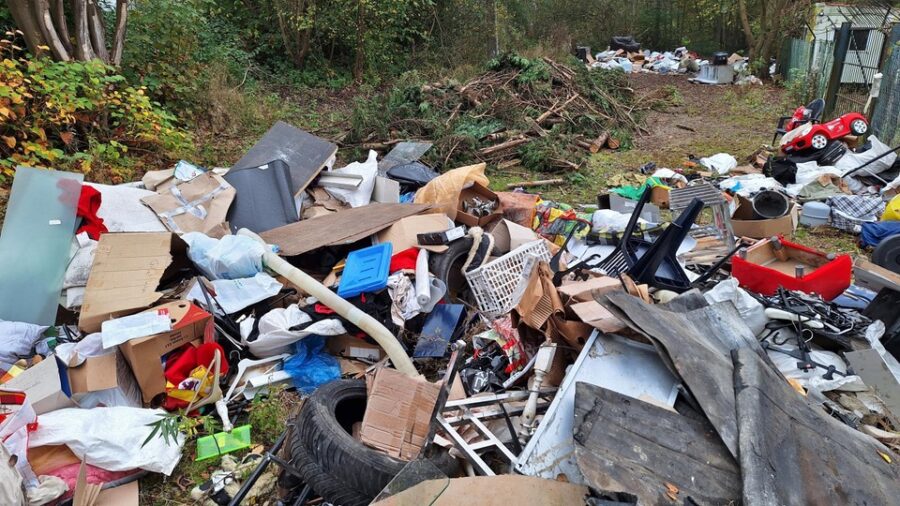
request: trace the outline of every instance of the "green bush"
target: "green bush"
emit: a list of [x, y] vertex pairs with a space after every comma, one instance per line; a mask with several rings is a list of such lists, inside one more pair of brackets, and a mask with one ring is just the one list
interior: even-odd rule
[[55, 62], [48, 59], [31, 59], [18, 52], [9, 41], [0, 40], [0, 119], [0, 183], [4, 182], [18, 164], [84, 172], [100, 168], [111, 171], [109, 179], [119, 182], [128, 179], [135, 160], [126, 158], [126, 152], [137, 151], [142, 156], [174, 157], [192, 149], [191, 137], [176, 125], [175, 118], [150, 99], [144, 88], [131, 86], [115, 69], [96, 60], [89, 62]]

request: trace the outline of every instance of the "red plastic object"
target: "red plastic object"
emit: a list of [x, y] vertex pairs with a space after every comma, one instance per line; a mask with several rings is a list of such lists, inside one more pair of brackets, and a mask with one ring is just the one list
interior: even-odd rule
[[[732, 274], [745, 289], [767, 296], [775, 294], [779, 287], [811, 293], [816, 293], [826, 300], [834, 299], [851, 285], [852, 260], [848, 254], [838, 256], [801, 278], [797, 278], [793, 275], [784, 273], [778, 270], [755, 263], [736, 256], [732, 260]], [[797, 250], [818, 256], [826, 259], [826, 255], [810, 248], [781, 239], [782, 244], [787, 248]]]
[[825, 148], [828, 142], [850, 135], [863, 135], [868, 131], [869, 123], [865, 116], [856, 112], [851, 112], [825, 123], [808, 123], [801, 125], [793, 126], [794, 121], [790, 121], [787, 128], [788, 132], [781, 140], [781, 150], [786, 153], [791, 153], [803, 151], [809, 149], [817, 150]]

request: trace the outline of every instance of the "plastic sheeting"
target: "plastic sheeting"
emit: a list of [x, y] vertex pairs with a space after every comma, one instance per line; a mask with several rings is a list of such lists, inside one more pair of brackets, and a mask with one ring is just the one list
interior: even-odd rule
[[295, 354], [284, 361], [284, 370], [290, 374], [295, 387], [304, 394], [310, 394], [323, 384], [341, 378], [341, 368], [336, 358], [325, 351], [325, 337], [315, 335], [294, 343]]
[[759, 335], [763, 331], [766, 324], [769, 320], [765, 315], [763, 305], [747, 292], [738, 286], [739, 284], [738, 280], [734, 278], [729, 278], [719, 283], [704, 294], [704, 298], [711, 304], [728, 301], [732, 302], [747, 325], [755, 335]]
[[141, 198], [157, 195], [154, 192], [128, 185], [119, 185], [115, 186], [92, 183], [84, 183], [101, 192], [101, 205], [98, 214], [110, 232], [163, 232], [167, 231], [154, 212], [141, 202]]
[[737, 161], [735, 157], [726, 153], [719, 153], [708, 157], [700, 158], [699, 163], [708, 169], [716, 172], [720, 175], [728, 174], [732, 170], [737, 167]]
[[[259, 273], [252, 277], [229, 280], [217, 280], [211, 281], [216, 299], [226, 314], [236, 313], [251, 305], [262, 301], [279, 293], [284, 285], [271, 276], [265, 273]], [[195, 285], [188, 294], [188, 299], [205, 304], [206, 300], [199, 285]]]
[[252, 277], [263, 271], [262, 258], [266, 248], [260, 243], [244, 236], [227, 235], [220, 239], [213, 239], [202, 233], [196, 232], [183, 234], [182, 238], [189, 246], [188, 255], [192, 262], [211, 280], [224, 279], [235, 279]]
[[32, 351], [37, 341], [42, 337], [43, 333], [47, 330], [48, 326], [44, 326], [27, 323], [6, 321], [0, 320], [0, 363], [12, 364], [21, 358], [28, 358], [33, 355]]
[[149, 425], [159, 421], [161, 416], [167, 415], [166, 411], [125, 407], [99, 407], [91, 409], [65, 409], [53, 411], [40, 416], [38, 429], [30, 435], [29, 448], [65, 444], [79, 458], [85, 459], [87, 463], [110, 471], [123, 471], [139, 469], [170, 475], [180, 460], [185, 438], [179, 432], [174, 441], [170, 437], [167, 443], [158, 433], [142, 446], [154, 428]]
[[354, 189], [329, 188], [325, 189], [336, 198], [348, 204], [352, 207], [360, 207], [368, 205], [370, 203], [376, 177], [378, 173], [377, 152], [370, 150], [368, 154], [368, 159], [364, 162], [354, 162], [342, 168], [324, 174], [349, 174], [362, 176], [362, 181], [360, 185]]

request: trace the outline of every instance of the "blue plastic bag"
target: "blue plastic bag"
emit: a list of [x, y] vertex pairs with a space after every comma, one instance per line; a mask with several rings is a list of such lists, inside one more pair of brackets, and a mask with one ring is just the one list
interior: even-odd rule
[[315, 391], [321, 385], [340, 378], [341, 374], [340, 366], [336, 358], [325, 351], [325, 337], [317, 335], [311, 335], [294, 343], [295, 354], [287, 359], [284, 364], [284, 370], [291, 375], [294, 386], [304, 394], [309, 394]]

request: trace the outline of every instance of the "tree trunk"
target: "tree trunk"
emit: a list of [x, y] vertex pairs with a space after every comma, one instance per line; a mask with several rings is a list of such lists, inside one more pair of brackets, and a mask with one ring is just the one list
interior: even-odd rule
[[68, 53], [71, 55], [73, 51], [67, 24], [65, 13], [64, 0], [52, 0], [51, 5], [51, 12], [53, 19], [53, 23], [62, 42]]
[[95, 0], [88, 0], [88, 19], [90, 39], [95, 55], [106, 63], [110, 62], [109, 54], [106, 46], [105, 35], [105, 27], [100, 10], [97, 5]]
[[753, 61], [755, 56], [754, 53], [755, 39], [752, 30], [746, 5], [746, 0], [738, 0], [738, 4], [741, 24], [744, 35], [750, 61]]
[[95, 58], [91, 42], [88, 15], [88, 7], [87, 0], [73, 0], [73, 12], [74, 30], [75, 46], [74, 48], [75, 58], [80, 61], [88, 61]]
[[358, 82], [362, 81], [365, 69], [365, 32], [366, 28], [365, 21], [365, 0], [357, 0], [358, 3], [356, 35], [356, 45], [355, 58], [353, 70], [354, 79]]
[[116, 16], [115, 29], [111, 56], [111, 65], [120, 66], [124, 50], [128, 4], [128, 0], [117, 0], [116, 7]]
[[54, 58], [59, 61], [69, 61], [71, 58], [68, 51], [62, 42], [54, 26], [50, 11], [49, 0], [32, 0], [33, 13], [46, 45], [48, 46]]
[[42, 32], [37, 23], [32, 11], [32, 0], [7, 0], [7, 4], [17, 28], [22, 32], [27, 46], [32, 55], [36, 57], [43, 56], [46, 51], [41, 47], [46, 45]]

